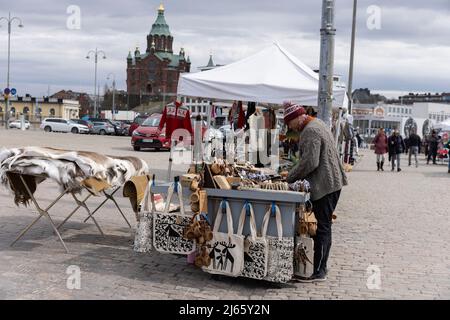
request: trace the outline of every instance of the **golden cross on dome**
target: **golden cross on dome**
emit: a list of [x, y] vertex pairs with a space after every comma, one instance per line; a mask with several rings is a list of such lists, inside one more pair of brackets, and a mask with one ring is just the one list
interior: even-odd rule
[[160, 11], [164, 11], [165, 10], [163, 4], [161, 3], [158, 9]]

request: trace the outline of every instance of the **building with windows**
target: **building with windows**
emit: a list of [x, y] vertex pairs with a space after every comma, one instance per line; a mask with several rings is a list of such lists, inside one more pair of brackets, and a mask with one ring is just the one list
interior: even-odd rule
[[404, 136], [408, 135], [404, 128], [410, 128], [415, 127], [419, 135], [423, 135], [427, 134], [434, 124], [450, 119], [450, 104], [440, 103], [428, 103], [415, 103], [411, 105], [385, 104], [354, 104], [352, 112], [354, 121], [353, 122], [354, 127], [359, 127], [359, 131], [366, 137], [373, 137], [379, 128], [384, 128], [388, 133], [395, 129], [399, 129]]
[[[9, 109], [9, 119], [17, 118], [23, 114], [28, 121], [39, 121], [44, 118], [49, 117], [55, 117], [67, 119], [75, 119], [79, 118], [80, 106], [79, 102], [75, 100], [69, 100], [49, 98], [39, 98], [27, 96], [28, 97], [15, 97], [10, 99]], [[0, 100], [0, 118], [5, 120], [5, 113], [6, 102], [3, 97]]]

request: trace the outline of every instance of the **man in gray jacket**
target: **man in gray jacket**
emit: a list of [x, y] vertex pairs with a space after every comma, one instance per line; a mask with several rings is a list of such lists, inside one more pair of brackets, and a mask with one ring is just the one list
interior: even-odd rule
[[285, 124], [291, 129], [299, 132], [299, 152], [300, 156], [299, 163], [288, 173], [287, 180], [290, 184], [301, 179], [305, 179], [309, 181], [311, 185], [311, 198], [314, 213], [318, 222], [317, 234], [314, 238], [314, 274], [309, 278], [301, 280], [309, 282], [318, 281], [325, 281], [327, 272], [327, 263], [332, 242], [332, 233], [331, 229], [333, 213], [337, 205], [343, 185], [347, 185], [347, 179], [330, 129], [320, 120], [307, 115], [305, 109], [300, 105], [290, 104], [285, 104], [284, 117]]

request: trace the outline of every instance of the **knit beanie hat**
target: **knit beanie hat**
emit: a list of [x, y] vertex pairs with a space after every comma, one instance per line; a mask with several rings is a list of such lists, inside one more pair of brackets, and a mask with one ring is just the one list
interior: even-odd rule
[[286, 102], [285, 104], [284, 102], [284, 123], [287, 124], [292, 120], [301, 115], [306, 114], [306, 110], [301, 106], [297, 104], [294, 104], [290, 102]]

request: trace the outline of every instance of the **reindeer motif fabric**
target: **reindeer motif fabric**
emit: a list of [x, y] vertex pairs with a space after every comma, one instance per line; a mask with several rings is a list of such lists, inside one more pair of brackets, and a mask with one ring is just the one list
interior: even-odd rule
[[[168, 253], [183, 254], [187, 255], [195, 251], [195, 241], [184, 238], [183, 233], [184, 229], [190, 225], [192, 220], [192, 216], [185, 214], [183, 202], [182, 189], [181, 183], [177, 182], [176, 188], [176, 193], [175, 191], [175, 183], [170, 186], [169, 188], [164, 212], [158, 213], [159, 212], [154, 213], [153, 219], [153, 245], [156, 250], [160, 252]], [[169, 213], [169, 209], [174, 192], [177, 194], [179, 199], [180, 207], [180, 212]]]
[[[263, 220], [263, 227], [262, 236], [267, 238], [268, 244], [268, 266], [267, 275], [263, 280], [280, 283], [286, 283], [292, 279], [294, 268], [293, 269], [294, 259], [294, 239], [291, 237], [283, 237], [283, 230], [281, 220], [281, 213], [279, 208], [277, 205], [273, 205], [266, 213]], [[274, 212], [276, 221], [278, 236], [267, 236], [267, 230], [272, 212]]]
[[245, 237], [244, 244], [244, 268], [241, 276], [256, 279], [262, 279], [267, 275], [268, 253], [268, 246], [265, 238], [257, 236], [257, 230], [253, 207], [250, 203], [246, 202], [241, 211], [240, 219], [238, 227], [238, 234], [243, 234], [243, 230], [246, 216], [248, 216], [250, 222], [249, 224], [250, 234]]
[[[202, 268], [205, 271], [214, 274], [218, 274], [237, 277], [236, 276], [241, 275], [244, 265], [244, 237], [240, 234], [234, 234], [232, 216], [230, 207], [228, 201], [222, 201], [219, 207], [214, 224], [213, 233], [213, 239], [210, 241], [208, 250], [211, 261], [210, 265]], [[223, 214], [226, 215], [227, 227], [227, 233], [219, 232]]]
[[312, 238], [304, 236], [296, 236], [296, 242], [294, 254], [294, 275], [302, 277], [309, 277], [313, 274], [314, 268], [313, 264], [314, 252], [314, 243]]

